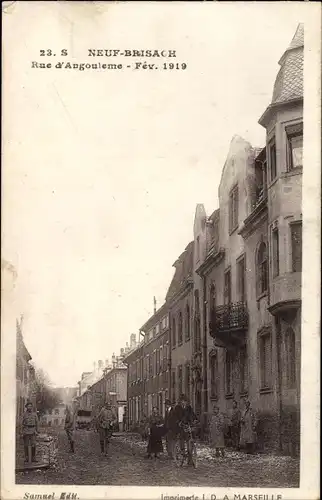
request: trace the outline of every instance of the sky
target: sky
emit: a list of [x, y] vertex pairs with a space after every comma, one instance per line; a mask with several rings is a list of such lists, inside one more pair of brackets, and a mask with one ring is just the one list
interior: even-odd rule
[[[35, 365], [45, 369], [54, 385], [75, 386], [82, 372], [91, 370], [95, 361], [109, 358], [125, 346], [131, 333], [136, 333], [153, 312], [153, 295], [162, 306], [174, 270], [172, 265], [191, 239], [196, 203], [203, 203], [208, 214], [218, 207], [217, 193], [222, 169], [232, 137], [237, 133], [256, 147], [264, 146], [265, 133], [258, 120], [270, 102], [280, 57], [289, 44], [302, 17], [300, 4], [285, 3], [280, 13], [263, 3], [217, 4], [203, 3], [159, 4], [41, 3], [18, 2], [6, 26], [4, 53], [5, 122], [2, 256], [14, 264], [18, 272], [20, 313], [24, 314], [24, 338]], [[49, 48], [57, 51], [67, 47], [70, 62], [91, 62], [87, 56], [87, 48], [175, 49], [178, 60], [187, 64], [186, 71], [83, 72], [68, 70], [31, 69], [31, 61], [43, 61], [38, 50]], [[19, 40], [14, 36], [19, 25]]]

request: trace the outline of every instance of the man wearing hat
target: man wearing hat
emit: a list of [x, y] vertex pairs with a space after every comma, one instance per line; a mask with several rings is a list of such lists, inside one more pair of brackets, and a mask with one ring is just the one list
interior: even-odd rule
[[178, 431], [177, 421], [174, 409], [175, 407], [175, 402], [171, 402], [168, 398], [165, 402], [165, 418], [164, 423], [166, 430], [166, 442], [168, 457], [173, 460], [175, 442]]
[[98, 428], [100, 441], [101, 453], [107, 455], [108, 449], [109, 440], [112, 435], [112, 429], [113, 425], [118, 421], [112, 409], [111, 404], [107, 401], [104, 406], [101, 410], [98, 416]]
[[26, 409], [23, 415], [22, 420], [22, 432], [24, 443], [25, 462], [37, 462], [36, 457], [36, 436], [38, 433], [38, 420], [37, 413], [33, 409], [33, 404], [28, 400], [25, 406]]
[[[182, 450], [185, 448], [185, 443], [189, 437], [189, 434], [185, 431], [186, 426], [191, 426], [197, 422], [197, 418], [191, 406], [187, 397], [183, 394], [181, 394], [179, 399], [179, 403], [175, 409], [175, 413], [178, 424], [180, 430], [179, 432], [180, 446]], [[189, 456], [189, 463], [191, 461]]]

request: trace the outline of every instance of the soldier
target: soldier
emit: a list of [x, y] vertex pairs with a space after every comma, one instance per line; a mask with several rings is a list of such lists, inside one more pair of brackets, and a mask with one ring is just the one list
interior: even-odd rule
[[25, 406], [26, 410], [23, 415], [22, 420], [22, 432], [24, 443], [25, 462], [37, 462], [36, 457], [36, 436], [38, 433], [38, 421], [37, 412], [33, 411], [33, 407], [32, 402], [28, 401]]
[[98, 423], [99, 435], [100, 441], [101, 453], [107, 455], [108, 449], [109, 440], [112, 435], [112, 427], [117, 421], [115, 414], [112, 410], [112, 406], [107, 401], [104, 406], [101, 410], [98, 416]]
[[66, 406], [65, 428], [65, 429], [70, 446], [70, 452], [73, 453], [75, 452], [74, 447], [74, 438], [75, 424], [76, 416], [75, 412], [71, 410], [69, 406]]

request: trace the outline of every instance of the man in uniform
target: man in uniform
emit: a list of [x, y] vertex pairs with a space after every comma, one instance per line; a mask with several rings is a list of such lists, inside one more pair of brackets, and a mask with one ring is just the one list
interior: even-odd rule
[[25, 406], [26, 410], [23, 415], [22, 420], [22, 432], [24, 443], [25, 461], [30, 463], [30, 461], [37, 462], [36, 457], [36, 436], [38, 433], [38, 421], [37, 412], [33, 411], [33, 407], [32, 403], [28, 401]]
[[115, 414], [112, 410], [112, 406], [107, 401], [104, 406], [101, 410], [98, 416], [98, 423], [99, 435], [100, 441], [101, 453], [107, 455], [109, 440], [112, 435], [112, 427], [117, 421]]
[[74, 437], [75, 425], [76, 415], [75, 411], [68, 406], [66, 406], [65, 428], [65, 429], [70, 446], [70, 449], [71, 453], [74, 453]]

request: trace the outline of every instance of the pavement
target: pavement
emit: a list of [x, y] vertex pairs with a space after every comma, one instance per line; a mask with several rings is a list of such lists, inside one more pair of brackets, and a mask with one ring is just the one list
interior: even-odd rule
[[299, 487], [299, 460], [290, 457], [267, 455], [255, 455], [249, 456], [242, 453], [227, 450], [224, 458], [212, 459], [207, 446], [203, 444], [197, 445], [198, 455], [198, 464], [196, 470], [187, 466], [179, 468], [166, 458], [166, 454], [161, 455], [160, 459], [146, 460], [146, 443], [142, 442], [137, 435], [124, 433], [114, 434], [110, 442], [109, 456], [105, 457], [100, 454], [98, 433], [92, 431], [80, 430], [75, 432], [75, 454], [70, 453], [65, 433], [62, 429], [57, 436], [58, 449], [56, 465], [46, 470], [33, 470], [16, 473], [16, 484], [53, 484], [133, 486], [197, 486], [220, 487]]

